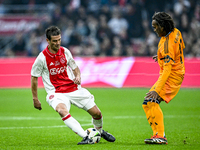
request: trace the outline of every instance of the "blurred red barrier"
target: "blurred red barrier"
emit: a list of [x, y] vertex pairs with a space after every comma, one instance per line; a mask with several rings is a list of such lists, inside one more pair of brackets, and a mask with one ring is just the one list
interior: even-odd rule
[[[150, 87], [154, 84], [157, 79], [159, 75], [159, 68], [158, 64], [153, 61], [150, 57], [96, 57], [90, 58], [80, 57], [76, 57], [75, 59], [78, 65], [81, 70], [82, 76], [82, 87], [115, 87], [119, 88], [124, 87]], [[30, 88], [30, 83], [31, 75], [30, 77], [31, 68], [35, 58], [0, 58], [0, 88]], [[196, 58], [186, 58], [185, 60], [186, 72], [182, 87], [199, 88], [200, 86], [200, 59]], [[39, 78], [39, 84], [38, 82], [39, 87], [43, 87], [42, 80], [43, 79]]]

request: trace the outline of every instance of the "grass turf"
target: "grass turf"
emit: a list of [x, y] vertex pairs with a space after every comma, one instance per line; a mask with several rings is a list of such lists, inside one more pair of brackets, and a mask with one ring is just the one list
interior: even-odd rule
[[[200, 89], [181, 89], [176, 97], [168, 104], [162, 102], [160, 105], [164, 113], [165, 131], [168, 141], [168, 145], [147, 145], [143, 142], [145, 138], [150, 138], [152, 131], [146, 119], [141, 105], [144, 99], [145, 93], [149, 90], [144, 88], [142, 89], [133, 88], [131, 89], [88, 89], [95, 97], [95, 101], [102, 112], [104, 120], [104, 129], [110, 132], [116, 137], [116, 141], [113, 144], [101, 139], [100, 143], [91, 145], [76, 145], [82, 139], [65, 126], [59, 116], [45, 101], [46, 94], [44, 89], [39, 89], [38, 93], [43, 109], [40, 111], [33, 108], [32, 97], [30, 89], [1, 89], [0, 92], [0, 149], [19, 150], [54, 150], [70, 149], [74, 150], [85, 149], [89, 150], [94, 149], [101, 150], [129, 150], [136, 149], [140, 150], [151, 149], [164, 149], [168, 150], [185, 149], [199, 149], [200, 144], [199, 140], [200, 136]], [[84, 110], [72, 106], [70, 111], [71, 115], [79, 121], [85, 130], [86, 128], [92, 127], [91, 118]]]

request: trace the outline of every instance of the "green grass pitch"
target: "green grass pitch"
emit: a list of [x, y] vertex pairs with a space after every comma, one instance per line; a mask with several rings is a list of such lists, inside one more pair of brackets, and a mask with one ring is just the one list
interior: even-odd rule
[[[189, 150], [200, 149], [200, 89], [186, 89], [182, 88], [174, 99], [168, 104], [162, 102], [160, 105], [164, 114], [165, 131], [168, 141], [168, 145], [148, 145], [144, 143], [144, 138], [149, 138], [152, 134], [151, 128], [149, 126], [142, 108], [142, 104], [146, 92], [149, 90], [145, 88], [134, 88], [116, 89], [112, 88], [100, 89], [88, 89], [95, 97], [95, 101], [102, 112], [104, 120], [104, 130], [108, 131], [116, 137], [116, 140], [113, 144], [101, 139], [100, 143], [91, 145], [77, 145], [77, 143], [83, 139], [67, 128], [59, 116], [47, 103], [45, 99], [46, 93], [44, 89], [39, 89], [38, 94], [43, 108], [41, 111], [37, 110], [33, 107], [32, 97], [30, 89], [0, 89], [0, 150], [7, 150], [64, 150], [68, 149], [73, 150], [85, 149], [90, 150], [131, 150], [160, 149], [165, 150], [187, 149]], [[72, 106], [70, 112], [72, 116], [78, 120], [85, 130], [86, 128], [92, 127], [91, 118], [88, 113], [83, 110]]]

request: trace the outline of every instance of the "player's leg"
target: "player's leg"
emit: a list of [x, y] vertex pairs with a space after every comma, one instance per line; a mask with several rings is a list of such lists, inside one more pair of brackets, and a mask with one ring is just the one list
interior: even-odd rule
[[[146, 117], [150, 126], [151, 126], [153, 132], [153, 136], [156, 135], [157, 131], [156, 126], [153, 122], [153, 116], [152, 112], [150, 108], [149, 101], [150, 103], [151, 99], [147, 100], [145, 99], [142, 105], [143, 108], [146, 115]], [[157, 85], [157, 81], [151, 88], [149, 91], [153, 90]]]
[[93, 107], [87, 110], [87, 111], [92, 117], [92, 122], [95, 128], [101, 133], [102, 131], [103, 122], [103, 118], [101, 112], [97, 106], [95, 104]]
[[102, 129], [103, 123], [103, 118], [100, 110], [96, 105], [94, 106], [88, 110], [87, 111], [92, 117], [92, 121], [95, 128], [101, 133], [101, 137], [102, 137], [106, 140], [110, 142], [114, 142], [115, 141], [115, 137], [111, 134], [107, 132]]
[[83, 109], [89, 113], [92, 117], [92, 121], [95, 128], [100, 132], [102, 137], [106, 140], [112, 142], [116, 141], [115, 140], [114, 136], [106, 132], [102, 129], [103, 123], [103, 118], [100, 110], [97, 106], [94, 101], [94, 97], [87, 89], [83, 88], [82, 88], [78, 90], [71, 93], [70, 92], [71, 103], [78, 107]]
[[167, 144], [167, 140], [164, 136], [164, 126], [163, 113], [159, 105], [161, 101], [157, 100], [152, 102], [148, 102], [147, 105], [148, 105], [151, 112], [152, 118], [152, 125], [153, 123], [156, 127], [156, 132], [158, 132], [149, 139], [145, 139], [145, 143], [152, 144]]
[[77, 120], [73, 118], [69, 112], [71, 105], [69, 100], [62, 94], [58, 93], [54, 93], [54, 94], [49, 95], [48, 94], [46, 98], [48, 103], [54, 110], [58, 112], [64, 122], [67, 126], [68, 127], [77, 134], [83, 138], [87, 136], [86, 132], [83, 129], [80, 124]]
[[157, 134], [160, 136], [164, 137], [164, 120], [163, 113], [159, 105], [159, 103], [153, 102], [148, 102], [148, 104], [150, 108], [152, 115], [153, 120], [153, 124], [156, 126]]
[[62, 119], [67, 126], [68, 127], [77, 134], [83, 138], [84, 137], [87, 135], [83, 129], [80, 124], [76, 119], [72, 117], [70, 113], [69, 113], [65, 104], [61, 103], [60, 103], [56, 106], [56, 110], [62, 118]]
[[152, 129], [153, 133], [153, 135], [157, 135], [155, 134], [157, 133], [156, 126], [153, 122], [153, 117], [150, 109], [148, 105], [148, 101], [150, 100], [144, 100], [143, 104], [142, 105], [143, 108], [146, 115], [147, 120]]

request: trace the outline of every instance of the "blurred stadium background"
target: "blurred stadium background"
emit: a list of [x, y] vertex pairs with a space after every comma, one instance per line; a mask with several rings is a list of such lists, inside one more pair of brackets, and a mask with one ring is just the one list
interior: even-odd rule
[[[109, 0], [20, 0], [0, 0], [0, 70], [1, 82], [0, 87], [28, 87], [30, 86], [30, 69], [35, 57], [47, 46], [45, 35], [45, 30], [48, 26], [55, 25], [61, 29], [62, 33], [62, 45], [68, 48], [81, 66], [82, 63], [94, 68], [90, 74], [98, 73], [116, 74], [115, 69], [109, 72], [109, 68], [106, 70], [96, 69], [102, 66], [98, 64], [103, 62], [107, 67], [107, 62], [114, 61], [116, 65], [123, 66], [123, 57], [132, 59], [127, 61], [132, 64], [124, 70], [118, 70], [118, 75], [123, 76], [117, 85], [113, 85], [115, 81], [119, 79], [115, 76], [113, 83], [109, 83], [111, 78], [106, 79], [102, 82], [103, 76], [99, 76], [98, 79], [94, 79], [97, 87], [109, 85], [116, 87], [150, 86], [157, 78], [159, 68], [155, 66], [151, 67], [152, 60], [147, 58], [156, 54], [157, 46], [159, 39], [152, 29], [151, 24], [151, 18], [154, 12], [163, 11], [170, 13], [174, 20], [177, 28], [182, 32], [186, 47], [184, 51], [186, 62], [186, 80], [192, 84], [183, 85], [186, 87], [200, 87], [200, 66], [200, 50], [200, 0]], [[122, 74], [134, 75], [133, 77], [139, 76], [134, 79], [127, 76], [125, 78]], [[145, 84], [135, 84], [135, 81], [149, 82]], [[27, 78], [27, 85], [19, 86], [21, 83], [26, 82], [24, 78]], [[4, 83], [11, 84], [15, 84], [15, 86], [5, 86]], [[136, 62], [142, 62], [139, 66], [135, 67]], [[22, 64], [21, 68], [12, 66]], [[124, 86], [125, 82], [134, 84]], [[147, 79], [141, 81], [141, 75], [144, 75], [142, 79]], [[91, 64], [91, 59], [94, 61], [92, 67]], [[89, 73], [85, 71], [85, 77]], [[85, 82], [86, 86], [91, 83]], [[20, 76], [23, 82], [19, 80]], [[141, 70], [144, 65], [145, 69]], [[112, 61], [109, 57], [113, 57]], [[153, 76], [150, 81], [150, 76]], [[150, 64], [149, 68], [147, 64]]]
[[151, 28], [151, 18], [154, 12], [165, 11], [171, 14], [175, 21], [176, 26], [182, 33], [185, 40], [186, 48], [184, 51], [186, 57], [192, 56], [196, 57], [200, 56], [200, 0], [114, 0], [32, 0], [0, 0], [0, 33], [1, 37], [0, 44], [0, 55], [8, 57], [13, 56], [37, 56], [39, 52], [45, 48], [47, 44], [45, 40], [44, 31], [49, 25], [56, 25], [62, 29], [62, 45], [68, 47], [72, 52], [74, 56], [151, 56], [155, 54], [158, 41], [158, 39]]
[[[31, 98], [30, 83], [30, 73], [32, 65], [36, 57], [47, 45], [45, 38], [45, 30], [48, 26], [55, 25], [62, 29], [62, 45], [68, 48], [72, 53], [81, 70], [82, 76], [82, 86], [88, 88], [91, 93], [95, 95], [95, 101], [103, 113], [104, 118], [105, 130], [113, 134], [117, 139], [115, 143], [109, 143], [102, 139], [98, 145], [85, 145], [84, 147], [89, 150], [98, 149], [111, 150], [122, 149], [120, 150], [135, 149], [158, 149], [158, 145], [145, 145], [143, 140], [152, 134], [141, 106], [145, 93], [149, 90], [145, 87], [151, 87], [158, 78], [159, 66], [153, 61], [151, 57], [156, 54], [159, 39], [152, 29], [151, 24], [151, 18], [154, 12], [165, 11], [171, 14], [175, 22], [177, 28], [182, 32], [186, 47], [184, 51], [185, 57], [186, 74], [180, 91], [173, 101], [168, 105], [161, 103], [162, 109], [165, 115], [166, 133], [169, 143], [167, 146], [162, 146], [163, 150], [199, 149], [200, 144], [199, 140], [200, 134], [200, 62], [200, 0], [0, 0], [0, 111], [0, 149], [38, 150], [45, 149], [51, 150], [65, 149], [76, 150], [82, 148], [76, 145], [81, 139], [68, 129], [54, 111], [45, 101], [46, 93], [43, 87], [41, 78], [39, 78], [39, 87], [38, 94], [41, 101], [43, 110], [39, 111], [34, 109]], [[72, 106], [70, 113], [80, 122], [84, 129], [91, 127], [91, 118], [78, 108]]]

